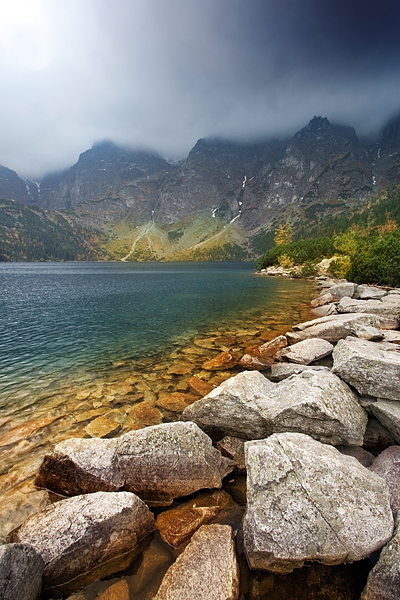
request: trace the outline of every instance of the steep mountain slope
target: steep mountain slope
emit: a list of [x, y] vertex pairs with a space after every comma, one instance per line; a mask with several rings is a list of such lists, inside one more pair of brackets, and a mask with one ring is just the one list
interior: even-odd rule
[[34, 204], [51, 211], [68, 209], [70, 221], [87, 231], [101, 228], [105, 237], [104, 250], [113, 259], [135, 260], [164, 259], [170, 260], [251, 257], [259, 254], [278, 221], [288, 220], [295, 228], [316, 222], [352, 208], [381, 189], [400, 180], [400, 115], [386, 125], [379, 140], [368, 143], [360, 142], [353, 128], [331, 124], [326, 118], [316, 117], [289, 140], [272, 140], [255, 144], [242, 144], [215, 139], [200, 139], [183, 162], [172, 164], [152, 153], [121, 148], [110, 142], [104, 142], [81, 154], [77, 163], [63, 173], [47, 175], [39, 185], [21, 179], [13, 172], [4, 167], [0, 169], [0, 197], [30, 205]]

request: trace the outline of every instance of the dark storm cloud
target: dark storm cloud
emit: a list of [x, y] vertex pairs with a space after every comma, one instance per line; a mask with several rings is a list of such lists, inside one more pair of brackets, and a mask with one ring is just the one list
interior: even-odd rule
[[400, 5], [399, 1], [351, 0], [169, 0], [71, 0], [66, 4], [49, 0], [14, 0], [42, 11], [40, 21], [32, 21], [11, 34], [0, 27], [0, 72], [3, 83], [0, 99], [0, 162], [25, 174], [39, 176], [47, 171], [68, 166], [94, 141], [106, 138], [134, 147], [150, 147], [171, 158], [184, 157], [199, 137], [217, 135], [240, 139], [292, 134], [317, 113], [331, 120], [353, 125], [361, 135], [376, 132], [389, 117], [400, 109]]

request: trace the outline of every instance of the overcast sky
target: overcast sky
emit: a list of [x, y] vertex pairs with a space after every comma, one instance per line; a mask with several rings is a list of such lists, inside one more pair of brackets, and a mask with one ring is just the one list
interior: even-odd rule
[[400, 111], [400, 0], [112, 0], [0, 0], [0, 163], [23, 175], [39, 178], [45, 173], [70, 167], [93, 142], [109, 139], [121, 145], [152, 149], [171, 159], [184, 158], [199, 137], [216, 136], [238, 138], [269, 137], [292, 134], [305, 125], [315, 115], [327, 116], [330, 121], [353, 125], [360, 136], [377, 133], [385, 121]]

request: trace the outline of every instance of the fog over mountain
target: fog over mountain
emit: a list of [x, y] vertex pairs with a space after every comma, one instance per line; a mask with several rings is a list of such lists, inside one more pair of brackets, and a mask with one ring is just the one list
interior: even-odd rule
[[354, 126], [360, 136], [374, 134], [400, 107], [400, 45], [398, 41], [400, 26], [400, 4], [394, 0], [302, 0], [204, 0], [197, 2], [182, 0], [116, 0], [112, 3], [101, 0], [70, 0], [67, 4], [45, 0], [14, 0], [3, 7], [0, 28], [0, 72], [2, 84], [0, 99], [0, 163], [28, 177], [40, 178], [46, 173], [64, 168], [76, 162], [80, 152], [97, 141], [108, 139], [127, 147], [153, 149], [166, 158], [185, 158], [196, 139], [213, 136], [238, 139], [292, 135], [314, 114], [326, 115], [330, 121]]

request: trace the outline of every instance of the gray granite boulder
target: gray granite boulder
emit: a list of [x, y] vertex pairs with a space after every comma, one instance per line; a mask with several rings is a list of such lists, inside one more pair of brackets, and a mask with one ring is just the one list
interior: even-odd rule
[[395, 400], [400, 400], [400, 354], [382, 344], [352, 337], [339, 341], [333, 352], [333, 371], [346, 382], [354, 386], [360, 394]]
[[389, 503], [389, 495], [385, 482], [360, 464], [356, 459], [342, 454], [333, 447], [322, 444], [303, 434], [286, 433], [273, 435], [265, 440], [246, 442], [247, 488], [247, 507], [243, 526], [245, 551], [250, 568], [267, 570], [278, 573], [289, 573], [295, 568], [303, 566], [306, 561], [315, 561], [329, 565], [361, 560], [382, 547], [391, 537], [393, 530], [393, 518]]
[[332, 303], [333, 299], [333, 297], [331, 293], [330, 292], [326, 292], [326, 293], [321, 294], [316, 298], [311, 301], [310, 305], [314, 308], [323, 306], [329, 303]]
[[400, 535], [399, 516], [396, 519], [396, 526], [394, 534], [391, 540], [385, 545], [380, 554], [379, 560], [370, 573], [368, 577], [367, 584], [361, 596], [360, 600], [398, 600], [400, 597]]
[[[375, 315], [359, 314], [351, 314], [349, 315], [331, 315], [296, 325], [292, 327], [306, 338], [321, 338], [330, 342], [335, 343], [351, 334], [351, 329], [356, 323], [379, 328], [383, 326], [380, 318]], [[393, 324], [396, 326], [397, 321]]]
[[177, 497], [185, 496], [205, 488], [221, 488], [222, 480], [235, 466], [234, 462], [222, 456], [220, 452], [212, 446], [212, 440], [193, 422], [176, 422], [152, 426], [144, 429], [129, 432], [118, 439], [117, 449], [119, 469], [124, 481], [124, 489], [136, 494], [151, 506], [167, 506]]
[[361, 398], [360, 402], [365, 409], [372, 415], [376, 417], [384, 428], [392, 435], [395, 442], [400, 443], [400, 403], [389, 400], [377, 398], [378, 399], [370, 398]]
[[60, 494], [70, 496], [101, 491], [117, 491], [123, 488], [124, 480], [119, 471], [118, 461], [116, 451], [117, 439], [100, 439], [96, 438], [88, 439], [73, 438], [62, 442], [56, 445], [52, 453], [45, 455], [36, 477], [35, 482], [36, 486], [50, 489]]
[[181, 417], [182, 421], [193, 421], [214, 439], [218, 440], [227, 435], [247, 439], [261, 439], [271, 434], [272, 430], [270, 422], [260, 414], [259, 400], [265, 397], [270, 391], [275, 389], [275, 385], [261, 374], [255, 371], [246, 371], [229, 379], [213, 390], [208, 395], [185, 408]]
[[293, 363], [287, 363], [281, 362], [275, 364], [271, 366], [271, 370], [269, 375], [269, 379], [274, 382], [280, 382], [294, 374], [298, 374], [304, 371], [309, 370], [321, 371], [330, 372], [330, 368], [322, 366], [302, 365], [297, 364]]
[[374, 472], [385, 480], [389, 490], [390, 496], [390, 501], [393, 514], [396, 514], [400, 509], [400, 446], [391, 446], [385, 450], [377, 457], [375, 459], [369, 469]]
[[354, 298], [367, 300], [370, 299], [380, 299], [387, 295], [387, 291], [380, 288], [375, 287], [366, 285], [358, 285], [355, 293]]
[[371, 341], [379, 341], [383, 340], [384, 336], [383, 332], [378, 328], [358, 323], [354, 323], [351, 328], [351, 334], [354, 336]]
[[271, 427], [274, 433], [282, 433], [287, 431], [304, 433], [322, 442], [334, 445], [362, 445], [368, 417], [366, 412], [360, 405], [354, 392], [342, 381], [329, 371], [320, 371], [306, 370], [298, 375], [293, 376], [277, 384], [273, 392], [268, 395], [260, 407], [260, 411], [263, 417], [271, 421]]
[[30, 544], [12, 543], [0, 546], [0, 596], [1, 600], [37, 600], [41, 597], [42, 583], [42, 577], [45, 565], [42, 558]]
[[336, 315], [337, 313], [336, 304], [332, 303], [333, 304], [328, 304], [314, 308], [313, 308], [309, 311], [316, 317], [322, 317], [330, 315]]
[[[256, 391], [251, 385], [248, 392], [244, 383], [250, 379], [237, 376], [229, 380], [231, 395], [219, 390], [226, 384], [214, 390], [209, 395], [186, 408], [181, 419], [191, 419], [210, 435], [222, 437], [227, 435], [249, 439], [262, 439], [275, 432], [293, 431], [305, 433], [326, 443], [337, 445], [362, 445], [367, 419], [366, 413], [357, 400], [355, 395], [346, 384], [328, 370], [320, 371], [306, 370], [275, 385], [270, 382], [266, 386], [262, 381]], [[234, 389], [235, 379], [239, 384], [238, 389]]]
[[345, 283], [339, 283], [330, 287], [329, 292], [336, 301], [344, 297], [352, 298], [356, 292], [358, 286], [355, 283], [347, 282]]
[[154, 600], [239, 600], [239, 572], [232, 529], [229, 525], [212, 524], [212, 525], [203, 525], [193, 536], [189, 544], [168, 570], [154, 599]]
[[346, 297], [341, 299], [337, 306], [338, 313], [365, 313], [372, 314], [395, 321], [399, 322], [400, 316], [400, 303], [385, 302], [378, 300], [363, 300], [351, 299]]
[[333, 345], [329, 342], [323, 339], [315, 338], [310, 338], [292, 345], [280, 351], [279, 357], [290, 362], [305, 365], [307, 365], [331, 354], [333, 350]]
[[9, 535], [10, 541], [30, 544], [44, 560], [43, 589], [46, 596], [61, 597], [70, 594], [93, 581], [124, 569], [142, 550], [144, 541], [155, 528], [154, 517], [143, 501], [130, 492], [98, 492], [66, 499], [49, 506], [45, 510], [30, 517], [16, 530]]

